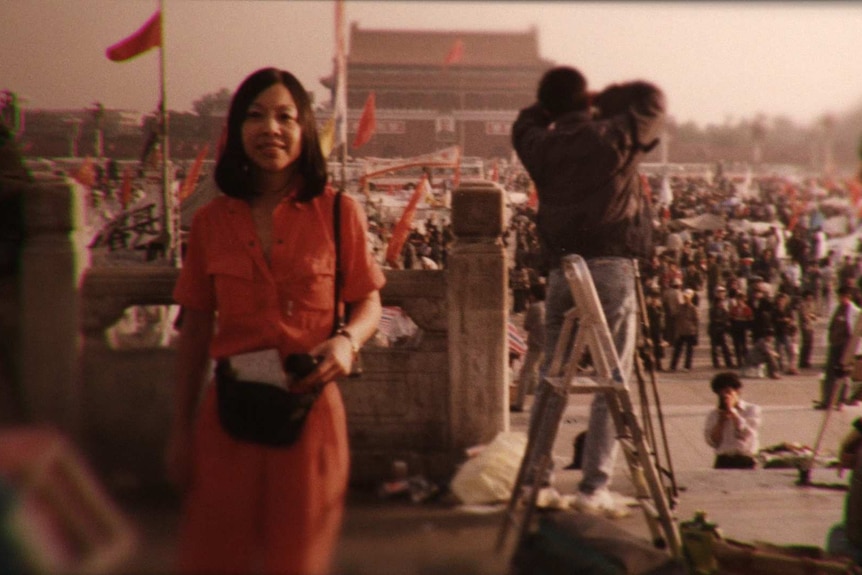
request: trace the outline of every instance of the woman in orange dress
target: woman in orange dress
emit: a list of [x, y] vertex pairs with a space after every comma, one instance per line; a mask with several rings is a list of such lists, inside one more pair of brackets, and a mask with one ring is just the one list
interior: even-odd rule
[[[195, 213], [174, 298], [183, 308], [176, 368], [176, 408], [166, 456], [168, 475], [186, 493], [179, 542], [179, 573], [271, 573], [309, 575], [328, 572], [340, 528], [349, 473], [349, 459], [345, 411], [335, 380], [350, 373], [360, 346], [375, 332], [381, 312], [379, 290], [386, 281], [366, 246], [366, 218], [360, 206], [346, 194], [341, 199], [340, 217], [341, 299], [351, 305], [348, 325], [334, 333], [336, 267], [333, 216], [335, 194], [327, 185], [327, 173], [308, 94], [291, 73], [267, 67], [252, 74], [238, 87], [229, 109], [226, 144], [214, 171], [221, 195]], [[319, 360], [310, 375], [283, 385], [295, 393], [321, 388], [295, 444], [272, 446], [238, 439], [225, 431], [220, 419], [216, 385], [205, 385], [212, 380], [211, 363], [229, 361], [253, 351], [275, 357], [278, 367], [291, 354], [308, 354]]]

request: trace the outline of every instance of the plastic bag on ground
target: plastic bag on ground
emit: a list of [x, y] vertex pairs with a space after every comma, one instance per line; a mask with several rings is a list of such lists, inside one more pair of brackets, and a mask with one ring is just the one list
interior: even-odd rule
[[451, 491], [462, 502], [469, 505], [494, 503], [510, 499], [526, 447], [528, 437], [522, 432], [505, 432], [499, 434], [480, 453], [466, 461], [456, 473], [450, 484]]

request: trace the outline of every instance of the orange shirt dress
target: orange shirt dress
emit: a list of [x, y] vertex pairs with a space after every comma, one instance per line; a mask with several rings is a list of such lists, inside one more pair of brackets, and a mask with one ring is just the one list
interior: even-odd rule
[[[340, 530], [349, 472], [349, 456], [345, 411], [337, 385], [327, 385], [307, 418], [300, 440], [288, 447], [268, 447], [234, 440], [222, 430], [218, 418], [214, 384], [206, 388], [194, 428], [194, 478], [184, 506], [180, 529], [178, 568], [180, 573], [269, 573], [309, 575], [327, 572]], [[331, 335], [333, 320], [335, 263], [333, 225], [334, 191], [328, 190], [306, 204], [285, 199], [275, 208], [269, 264], [266, 260], [255, 230], [249, 205], [245, 201], [221, 195], [199, 210], [194, 216], [183, 266], [173, 296], [180, 306], [217, 313], [216, 331], [209, 350], [213, 360], [260, 349], [277, 348], [282, 356], [306, 352]], [[341, 246], [344, 301], [355, 301], [384, 286], [385, 278], [366, 246], [366, 216], [355, 200], [344, 194], [341, 212]]]

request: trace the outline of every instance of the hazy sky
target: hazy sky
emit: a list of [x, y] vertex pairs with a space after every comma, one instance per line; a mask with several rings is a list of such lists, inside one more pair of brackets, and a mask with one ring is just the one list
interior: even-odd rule
[[[597, 90], [610, 82], [641, 78], [659, 83], [667, 92], [671, 114], [680, 122], [716, 123], [762, 114], [787, 116], [799, 123], [810, 123], [826, 113], [840, 114], [862, 103], [862, 2], [778, 2], [748, 3], [664, 2], [570, 2], [346, 1], [347, 20], [366, 28], [525, 31], [535, 26], [539, 32], [541, 57], [580, 68]], [[124, 63], [108, 61], [104, 49], [138, 29], [159, 6], [158, 0], [0, 0], [0, 88], [18, 92], [28, 108], [81, 108], [98, 101], [107, 107], [149, 112], [157, 106], [159, 59], [156, 50]], [[189, 111], [193, 100], [224, 87], [233, 90], [246, 75], [261, 66], [272, 65], [291, 70], [322, 100], [329, 98], [318, 79], [330, 73], [334, 48], [332, 0], [166, 0], [165, 27], [168, 108]]]

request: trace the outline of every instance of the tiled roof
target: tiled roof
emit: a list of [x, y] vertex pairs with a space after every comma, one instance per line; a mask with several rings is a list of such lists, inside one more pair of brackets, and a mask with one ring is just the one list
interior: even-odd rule
[[441, 66], [459, 40], [463, 48], [462, 58], [451, 66], [480, 67], [535, 66], [546, 66], [550, 63], [540, 58], [538, 51], [538, 34], [535, 28], [522, 32], [423, 31], [415, 30], [362, 30], [355, 22], [351, 27], [348, 61], [350, 65]]

